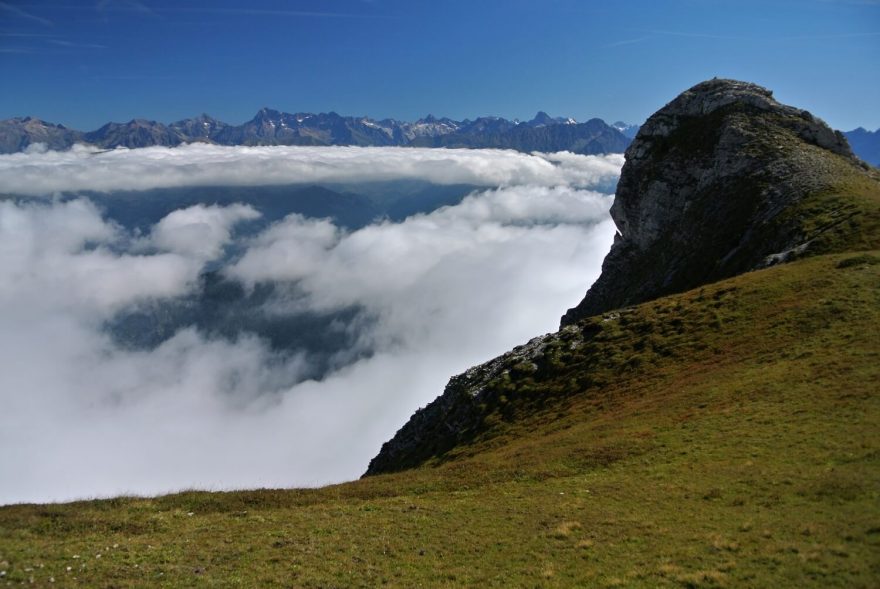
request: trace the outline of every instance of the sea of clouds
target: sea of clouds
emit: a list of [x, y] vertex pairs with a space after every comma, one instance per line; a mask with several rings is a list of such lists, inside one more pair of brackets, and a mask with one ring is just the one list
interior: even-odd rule
[[[616, 231], [607, 211], [623, 159], [620, 155], [527, 154], [493, 150], [441, 150], [397, 148], [192, 146], [103, 151], [84, 147], [0, 156], [0, 194], [22, 195], [0, 202], [0, 503], [58, 500], [124, 494], [156, 494], [188, 488], [214, 489], [311, 486], [357, 478], [380, 447], [416, 410], [440, 394], [449, 377], [556, 327], [563, 311], [577, 303], [597, 274]], [[318, 381], [308, 379], [307, 355], [275, 350], [245, 328], [234, 337], [210, 336], [189, 326], [149, 350], [120, 347], [105, 326], [126, 308], [191, 295], [208, 266], [251, 290], [264, 283], [295, 285], [296, 299], [274, 298], [269, 314], [288, 304], [299, 312], [330, 313], [356, 306], [371, 319], [358, 324], [352, 359]], [[395, 222], [381, 220], [353, 232], [328, 221], [292, 214], [254, 235], [237, 235], [236, 227], [261, 215], [246, 202], [222, 207], [207, 203], [173, 211], [147, 231], [133, 232], [109, 220], [95, 203], [70, 193], [213, 185], [242, 186], [300, 183], [355, 183], [400, 180], [483, 186], [457, 204]]]

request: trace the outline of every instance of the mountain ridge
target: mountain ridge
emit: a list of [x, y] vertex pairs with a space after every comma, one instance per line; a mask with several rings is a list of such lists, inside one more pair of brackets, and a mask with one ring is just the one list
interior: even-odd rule
[[[33, 144], [43, 144], [50, 150], [64, 150], [75, 144], [90, 141], [102, 148], [135, 147], [201, 142], [228, 145], [265, 145], [284, 144], [317, 145], [392, 145], [430, 147], [486, 147], [518, 149], [522, 151], [570, 150], [579, 153], [599, 153], [622, 152], [634, 138], [641, 126], [620, 121], [609, 124], [600, 119], [591, 119], [585, 123], [578, 123], [573, 118], [553, 117], [540, 110], [531, 121], [508, 120], [498, 117], [481, 117], [471, 120], [456, 121], [446, 117], [439, 118], [430, 114], [412, 123], [388, 119], [377, 120], [366, 117], [342, 117], [344, 127], [346, 120], [370, 131], [365, 136], [357, 137], [350, 133], [345, 139], [332, 137], [316, 128], [270, 137], [255, 131], [254, 120], [271, 120], [270, 112], [280, 119], [293, 117], [299, 124], [307, 120], [336, 117], [336, 113], [301, 113], [291, 114], [264, 107], [251, 120], [239, 125], [231, 125], [205, 114], [167, 124], [145, 119], [133, 119], [125, 123], [108, 123], [93, 131], [83, 132], [28, 116], [0, 120], [0, 154], [24, 151]], [[880, 165], [880, 129], [873, 132], [860, 127], [843, 133], [857, 156], [876, 167]], [[599, 120], [605, 127], [589, 129], [580, 125], [588, 125]], [[566, 131], [561, 125], [574, 126], [579, 132]], [[250, 137], [245, 129], [249, 127], [254, 131]], [[498, 138], [499, 129], [506, 137]]]
[[860, 127], [844, 133], [854, 152], [864, 161], [876, 167], [880, 167], [880, 129], [872, 131]]
[[[603, 351], [597, 347], [606, 322], [620, 320], [632, 306], [707, 285], [765, 267], [814, 255], [880, 247], [880, 215], [875, 196], [880, 193], [880, 175], [853, 155], [844, 137], [808, 112], [775, 102], [769, 90], [747, 82], [713, 79], [685, 91], [650, 117], [628, 149], [611, 214], [619, 231], [601, 273], [581, 303], [563, 315], [560, 332], [545, 335], [451, 379], [442, 395], [418, 411], [383, 447], [367, 468], [366, 477], [421, 466], [481, 436], [491, 436], [494, 414], [513, 402], [524, 381], [529, 392], [551, 379], [578, 354], [569, 350], [593, 350], [583, 365], [600, 365]], [[588, 370], [578, 381], [593, 382]]]
[[29, 117], [0, 120], [0, 153], [21, 152], [38, 143], [54, 150], [66, 149], [77, 143], [87, 143], [106, 149], [119, 147], [176, 146], [183, 143], [204, 142], [225, 145], [319, 145], [446, 147], [514, 149], [525, 152], [566, 150], [582, 154], [622, 152], [631, 139], [599, 118], [580, 123], [570, 118], [552, 117], [540, 110], [532, 120], [523, 122], [490, 116], [458, 121], [445, 117], [427, 116], [414, 122], [339, 115], [335, 113], [289, 113], [263, 107], [250, 120], [238, 125], [230, 125], [205, 114], [167, 124], [147, 119], [133, 119], [124, 123], [110, 122], [93, 131], [83, 132]]

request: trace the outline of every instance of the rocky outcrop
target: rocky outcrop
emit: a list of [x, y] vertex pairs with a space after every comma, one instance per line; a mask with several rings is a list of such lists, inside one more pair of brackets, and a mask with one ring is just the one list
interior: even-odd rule
[[[516, 415], [539, 411], [548, 397], [573, 395], [587, 387], [601, 388], [622, 377], [621, 364], [641, 353], [646, 340], [640, 334], [675, 330], [682, 347], [690, 338], [685, 325], [660, 323], [635, 327], [632, 317], [639, 309], [624, 307], [804, 255], [879, 247], [880, 208], [876, 204], [880, 176], [853, 156], [844, 138], [810, 113], [778, 103], [766, 88], [743, 82], [716, 79], [693, 86], [655, 114], [642, 126], [629, 148], [611, 212], [619, 231], [599, 278], [580, 305], [566, 314], [559, 332], [537, 338], [511, 352], [452, 378], [442, 396], [414, 414], [371, 462], [366, 475], [393, 472], [443, 458], [492, 429], [493, 412], [515, 421]], [[625, 323], [640, 335], [630, 339], [633, 348], [617, 350], [615, 325]], [[661, 355], [672, 353], [659, 347], [655, 352]]]
[[428, 459], [443, 454], [459, 444], [467, 442], [479, 432], [487, 404], [496, 405], [512, 382], [523, 376], [532, 377], [541, 372], [553, 361], [554, 352], [561, 347], [579, 346], [583, 341], [583, 333], [577, 329], [567, 329], [559, 333], [537, 337], [505, 354], [450, 379], [443, 394], [425, 408], [419, 409], [391, 440], [383, 445], [380, 452], [370, 463], [365, 476], [402, 470], [416, 466]]
[[[611, 213], [619, 231], [604, 264], [602, 274], [579, 305], [566, 313], [561, 324], [571, 324], [578, 319], [685, 290], [822, 248], [816, 239], [826, 227], [807, 228], [798, 215], [792, 213], [807, 195], [831, 189], [835, 181], [834, 166], [842, 161], [858, 165], [844, 137], [808, 112], [778, 103], [767, 89], [745, 82], [715, 79], [697, 85], [681, 94], [647, 120], [629, 147]], [[829, 153], [840, 157], [829, 161]]]

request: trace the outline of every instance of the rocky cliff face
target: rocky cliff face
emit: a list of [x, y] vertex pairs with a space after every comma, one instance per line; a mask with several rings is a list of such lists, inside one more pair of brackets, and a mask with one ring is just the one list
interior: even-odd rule
[[385, 443], [380, 452], [370, 463], [365, 476], [398, 471], [417, 466], [428, 459], [442, 454], [457, 445], [469, 441], [480, 429], [485, 414], [480, 406], [490, 403], [496, 406], [508, 386], [520, 376], [533, 376], [548, 369], [557, 351], [564, 346], [578, 346], [584, 339], [577, 329], [567, 329], [562, 333], [538, 337], [504, 355], [478, 366], [450, 379], [443, 394], [427, 406], [417, 411], [389, 442]]
[[[858, 166], [845, 138], [808, 112], [778, 103], [767, 89], [745, 82], [716, 79], [693, 86], [650, 117], [626, 152], [626, 159], [611, 212], [619, 231], [614, 246], [604, 262], [602, 275], [579, 305], [564, 314], [563, 326], [585, 317], [681, 291], [800, 255], [811, 249], [822, 250], [822, 235], [830, 226], [807, 227], [793, 211], [806, 195], [831, 189], [836, 177], [833, 167], [841, 162], [828, 159], [829, 152]], [[836, 220], [832, 212], [828, 222], [843, 221], [848, 213], [841, 209]]]
[[[631, 318], [638, 309], [624, 307], [804, 255], [880, 247], [879, 175], [853, 156], [844, 138], [806, 111], [779, 104], [766, 89], [749, 83], [714, 79], [690, 88], [651, 117], [628, 149], [612, 212], [620, 233], [604, 262], [602, 274], [582, 303], [565, 315], [562, 328], [451, 379], [442, 395], [413, 416], [371, 461], [366, 475], [397, 471], [435, 459], [491, 430], [493, 414], [514, 415], [540, 409], [544, 398], [575, 394], [586, 387], [601, 388], [620, 375], [621, 360], [615, 347], [621, 335], [675, 329], [681, 345], [687, 345], [688, 333], [683, 325], [661, 323], [636, 329]], [[633, 348], [622, 351], [624, 358], [636, 354], [645, 338], [633, 336]]]

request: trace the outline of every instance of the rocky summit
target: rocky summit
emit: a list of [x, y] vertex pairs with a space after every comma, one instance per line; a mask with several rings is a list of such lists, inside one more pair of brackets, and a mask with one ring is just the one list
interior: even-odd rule
[[823, 212], [819, 224], [813, 215], [794, 214], [808, 196], [835, 188], [841, 167], [865, 167], [853, 155], [844, 136], [805, 110], [781, 104], [774, 99], [771, 91], [755, 84], [715, 78], [688, 89], [648, 119], [627, 151], [611, 214], [619, 230], [613, 248], [604, 261], [602, 276], [591, 288], [582, 302], [563, 316], [563, 326], [578, 319], [688, 289], [802, 255], [828, 250], [829, 241], [846, 231], [854, 212], [842, 202]]
[[[646, 334], [671, 331], [684, 347], [701, 327], [693, 327], [691, 337], [678, 319], [668, 322], [645, 318], [631, 306], [758, 269], [817, 254], [880, 248], [880, 213], [877, 206], [878, 172], [854, 157], [844, 137], [808, 112], [778, 103], [769, 90], [750, 83], [715, 78], [688, 89], [656, 113], [641, 128], [628, 150], [611, 212], [619, 233], [604, 262], [601, 275], [578, 306], [564, 314], [561, 331], [540, 337], [500, 357], [452, 378], [441, 397], [416, 413], [370, 463], [367, 476], [415, 467], [490, 434], [495, 414], [512, 415], [540, 411], [547, 397], [568, 397], [584, 390], [600, 391], [622, 377], [648, 349], [659, 358], [673, 353], [668, 348], [646, 345]], [[619, 350], [616, 342], [628, 339], [633, 347]], [[722, 305], [726, 290], [720, 290], [717, 304]], [[707, 316], [706, 322], [712, 326], [717, 320]]]

